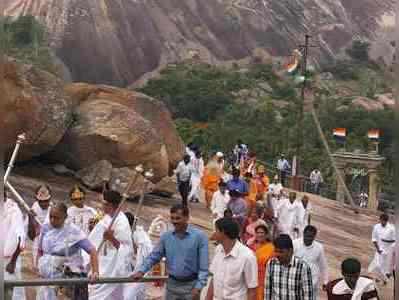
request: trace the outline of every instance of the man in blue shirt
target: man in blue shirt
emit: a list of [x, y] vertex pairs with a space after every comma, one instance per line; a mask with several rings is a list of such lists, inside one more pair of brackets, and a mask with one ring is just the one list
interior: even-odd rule
[[173, 206], [170, 210], [170, 216], [171, 222], [174, 226], [174, 230], [165, 233], [161, 235], [159, 243], [145, 260], [136, 273], [131, 276], [135, 279], [141, 279], [155, 264], [159, 263], [162, 258], [166, 256], [166, 263], [169, 276], [166, 289], [166, 300], [194, 300], [199, 299], [201, 289], [207, 284], [208, 274], [208, 239], [206, 234], [193, 226], [188, 224], [189, 216], [189, 207], [178, 204]]
[[232, 174], [233, 178], [227, 182], [227, 187], [229, 191], [239, 191], [242, 197], [243, 196], [244, 197], [248, 195], [248, 185], [246, 181], [240, 178], [240, 170], [235, 168], [232, 170]]

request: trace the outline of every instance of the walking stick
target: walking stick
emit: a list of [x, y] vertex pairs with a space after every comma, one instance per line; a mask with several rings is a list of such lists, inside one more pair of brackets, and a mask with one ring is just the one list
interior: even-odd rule
[[141, 193], [138, 206], [137, 207], [134, 216], [135, 216], [134, 221], [132, 228], [133, 233], [135, 231], [138, 219], [138, 217], [141, 211], [141, 209], [143, 205], [145, 193], [149, 182], [148, 179], [153, 177], [152, 169], [144, 174], [145, 180], [144, 186], [141, 192]]
[[15, 147], [10, 160], [5, 174], [3, 180], [4, 184], [6, 184], [8, 178], [11, 171], [14, 166], [14, 163], [16, 159], [20, 147], [23, 142], [25, 141], [26, 137], [25, 133], [21, 133], [23, 134], [18, 135]]
[[41, 225], [41, 223], [31, 210], [22, 197], [11, 184], [8, 180], [8, 178], [14, 166], [14, 163], [16, 159], [18, 153], [21, 146], [26, 139], [26, 137], [25, 133], [21, 133], [23, 134], [18, 135], [15, 147], [10, 160], [5, 174], [3, 180], [5, 187], [7, 187], [15, 197], [13, 200], [18, 203], [23, 210], [30, 216], [32, 217], [35, 222], [39, 225]]
[[[143, 170], [141, 165], [140, 165], [135, 168], [136, 172], [135, 176], [132, 179], [128, 184], [122, 196], [122, 200], [115, 213], [113, 217], [112, 218], [111, 222], [107, 229], [107, 231], [111, 229], [115, 221], [128, 197], [128, 193], [132, 185], [137, 181], [138, 175], [142, 173]], [[97, 249], [97, 252], [99, 252], [104, 245], [105, 243], [104, 237]]]

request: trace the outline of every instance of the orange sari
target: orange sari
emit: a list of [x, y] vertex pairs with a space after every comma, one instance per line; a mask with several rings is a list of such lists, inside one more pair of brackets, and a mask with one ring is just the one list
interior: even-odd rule
[[256, 292], [256, 300], [264, 300], [265, 279], [267, 262], [274, 256], [274, 247], [272, 243], [270, 242], [265, 243], [265, 244], [258, 246], [255, 243], [249, 247], [255, 252], [255, 254], [257, 259], [258, 267], [258, 286]]
[[265, 194], [268, 190], [269, 184], [269, 180], [268, 176], [265, 175], [261, 176], [258, 175], [255, 180], [256, 180], [257, 185], [257, 189], [258, 193], [257, 196], [257, 200], [263, 200]]
[[212, 167], [207, 167], [204, 169], [204, 173], [201, 182], [202, 180], [202, 187], [204, 187], [206, 204], [207, 208], [209, 208], [212, 200], [213, 194], [217, 191], [219, 187], [218, 186], [221, 179], [219, 172]]
[[252, 178], [248, 184], [248, 194], [246, 197], [247, 204], [248, 206], [248, 210], [250, 210], [255, 207], [257, 199], [258, 190], [257, 189], [257, 184], [255, 180], [253, 179]]

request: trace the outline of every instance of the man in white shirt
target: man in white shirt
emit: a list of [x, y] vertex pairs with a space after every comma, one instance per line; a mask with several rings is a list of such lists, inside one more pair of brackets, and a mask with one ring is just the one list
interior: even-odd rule
[[67, 212], [68, 216], [67, 222], [74, 224], [80, 228], [85, 234], [89, 235], [90, 231], [90, 223], [92, 219], [94, 219], [97, 213], [95, 209], [84, 204], [85, 198], [85, 194], [83, 190], [79, 186], [75, 186], [70, 193], [70, 198], [73, 206], [69, 207]]
[[288, 172], [291, 167], [284, 154], [281, 154], [281, 155], [277, 162], [277, 168], [280, 174], [281, 183], [284, 187], [286, 184], [286, 176]]
[[289, 192], [289, 199], [283, 199], [279, 201], [283, 201], [279, 207], [278, 207], [276, 216], [277, 216], [278, 227], [280, 234], [287, 234], [293, 239], [297, 238], [299, 233], [299, 225], [300, 208], [298, 204], [295, 200], [296, 200], [296, 192]]
[[[49, 223], [49, 216], [50, 208], [52, 204], [51, 201], [52, 195], [50, 187], [46, 185], [41, 185], [36, 189], [35, 194], [36, 201], [32, 205], [31, 209], [33, 213], [41, 224]], [[31, 217], [28, 217], [28, 231], [36, 236], [28, 235], [33, 241], [32, 251], [33, 263], [34, 268], [38, 267], [37, 266], [37, 258], [38, 252], [39, 236], [40, 228], [36, 228], [38, 224], [33, 221]]]
[[196, 150], [194, 157], [191, 157], [190, 163], [191, 171], [191, 179], [190, 177], [191, 190], [189, 194], [188, 199], [192, 202], [199, 202], [200, 194], [201, 179], [203, 175], [204, 169], [204, 162], [200, 150]]
[[210, 267], [210, 270], [213, 276], [209, 284], [206, 300], [222, 300], [226, 299], [233, 300], [251, 300], [256, 299], [256, 289], [258, 285], [258, 270], [256, 257], [251, 250], [238, 241], [240, 230], [238, 224], [230, 218], [223, 218], [216, 221], [215, 225], [216, 230], [211, 239], [215, 240], [220, 243], [216, 248], [214, 257]]
[[179, 163], [175, 171], [177, 179], [178, 189], [182, 199], [182, 204], [187, 207], [187, 201], [191, 188], [190, 184], [191, 178], [191, 167], [190, 163], [191, 159], [189, 155], [185, 155], [183, 159], [183, 161], [179, 162]]
[[373, 261], [369, 265], [368, 271], [377, 273], [380, 278], [385, 282], [386, 282], [388, 278], [387, 275], [391, 273], [389, 264], [392, 248], [392, 246], [395, 242], [395, 228], [393, 224], [389, 223], [389, 216], [384, 213], [380, 217], [380, 223], [376, 224], [373, 229], [372, 236], [372, 241], [375, 247], [376, 251]]
[[304, 195], [301, 200], [298, 204], [299, 208], [299, 219], [298, 217], [299, 223], [299, 237], [302, 237], [303, 235], [304, 230], [307, 225], [310, 225], [311, 219], [311, 213], [312, 207], [310, 203], [309, 202], [309, 197], [306, 195]]
[[319, 299], [318, 298], [320, 284], [321, 282], [324, 290], [328, 281], [328, 266], [323, 245], [315, 240], [317, 233], [317, 228], [311, 225], [305, 227], [303, 234], [303, 238], [300, 238], [293, 241], [294, 255], [300, 258], [306, 262], [311, 268], [313, 288], [313, 292], [315, 299]]
[[269, 195], [270, 193], [272, 197], [275, 197], [280, 194], [283, 189], [283, 188], [282, 184], [278, 181], [278, 175], [275, 175], [273, 179], [273, 181], [269, 186], [269, 191], [268, 189]]
[[337, 279], [332, 281], [328, 283], [326, 288], [328, 300], [344, 300], [348, 299], [355, 300], [379, 300], [377, 290], [375, 286], [374, 281], [366, 277], [360, 276], [361, 268], [361, 264], [357, 259], [353, 258], [349, 258], [344, 260], [341, 266], [343, 278]]
[[323, 178], [321, 173], [318, 169], [314, 169], [311, 173], [310, 176], [310, 180], [312, 187], [312, 192], [316, 194], [319, 194], [320, 190], [320, 186], [323, 182]]
[[213, 213], [214, 222], [219, 219], [224, 217], [224, 213], [230, 200], [230, 196], [228, 191], [227, 190], [227, 185], [225, 182], [221, 181], [219, 184], [219, 190], [214, 193], [212, 198], [211, 207], [212, 215]]

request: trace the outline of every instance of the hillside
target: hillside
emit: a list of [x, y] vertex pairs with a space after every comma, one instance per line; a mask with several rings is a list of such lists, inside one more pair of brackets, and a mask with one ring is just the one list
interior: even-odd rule
[[376, 43], [374, 55], [383, 56], [392, 54], [387, 32], [394, 26], [393, 0], [340, 0], [336, 1], [324, 0], [279, 0], [186, 0], [182, 1], [170, 0], [121, 0], [117, 1], [103, 0], [4, 0], [5, 16], [34, 15], [46, 26], [50, 36], [51, 46], [70, 71], [72, 80], [126, 86], [132, 83], [148, 72], [156, 70], [171, 62], [176, 62], [197, 55], [204, 61], [211, 63], [242, 58], [255, 55], [270, 57], [286, 56], [303, 41], [305, 32], [312, 35], [312, 42], [318, 47], [313, 49], [312, 58], [319, 63], [326, 62], [338, 56], [343, 48], [350, 44], [353, 38], [363, 38]]

